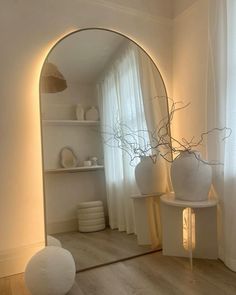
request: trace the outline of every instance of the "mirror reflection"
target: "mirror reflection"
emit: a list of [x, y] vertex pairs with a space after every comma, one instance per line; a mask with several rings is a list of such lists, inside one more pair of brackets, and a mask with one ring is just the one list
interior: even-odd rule
[[[168, 118], [167, 95], [161, 75], [149, 56], [134, 42], [122, 35], [111, 31], [99, 29], [88, 29], [71, 34], [59, 42], [49, 54], [43, 68], [41, 78], [41, 102], [45, 196], [46, 204], [46, 225], [49, 245], [60, 244], [71, 252], [75, 260], [77, 271], [147, 253], [161, 247], [160, 222], [157, 197], [167, 189], [166, 163], [158, 163], [158, 178], [153, 180], [146, 165], [142, 170], [134, 168], [153, 154], [151, 132], [162, 119]], [[140, 184], [136, 181], [141, 178]], [[142, 184], [145, 178], [147, 182]]]

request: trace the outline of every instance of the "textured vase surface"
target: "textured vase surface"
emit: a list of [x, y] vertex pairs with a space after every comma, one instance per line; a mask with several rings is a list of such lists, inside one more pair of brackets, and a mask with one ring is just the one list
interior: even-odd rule
[[155, 164], [149, 156], [144, 156], [146, 157], [141, 157], [141, 161], [140, 162], [135, 168], [135, 176], [136, 182], [141, 194], [157, 194], [162, 193], [166, 191], [167, 182], [166, 171], [165, 165], [163, 161], [165, 161], [160, 157], [159, 156]]
[[94, 121], [98, 121], [99, 119], [99, 113], [97, 109], [97, 107], [96, 109], [93, 105], [86, 113], [85, 116], [86, 120]]
[[181, 152], [180, 156], [173, 161], [171, 168], [171, 179], [173, 188], [175, 193], [176, 199], [188, 201], [202, 201], [207, 200], [210, 188], [212, 181], [212, 169], [210, 165], [202, 161], [200, 153], [195, 151], [193, 152], [183, 151], [185, 152]]

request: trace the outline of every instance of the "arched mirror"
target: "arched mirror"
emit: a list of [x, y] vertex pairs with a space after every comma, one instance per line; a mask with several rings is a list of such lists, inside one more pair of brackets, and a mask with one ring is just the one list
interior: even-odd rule
[[[149, 192], [150, 184], [138, 185], [135, 176], [148, 181], [152, 178], [147, 167], [141, 172], [135, 170], [141, 161], [156, 153], [154, 147], [157, 142], [156, 135], [163, 131], [163, 126], [168, 129], [168, 107], [166, 89], [160, 72], [145, 51], [130, 39], [113, 31], [101, 29], [87, 29], [72, 33], [56, 44], [49, 54], [42, 69], [40, 97], [41, 101], [42, 130], [46, 226], [49, 245], [60, 242], [62, 246], [70, 251], [74, 257], [78, 271], [146, 253], [160, 248], [159, 223], [155, 211], [155, 198], [166, 190], [167, 182], [165, 162], [159, 165], [159, 170], [154, 179], [154, 186], [157, 182], [159, 187]], [[165, 133], [170, 131], [165, 129]]]

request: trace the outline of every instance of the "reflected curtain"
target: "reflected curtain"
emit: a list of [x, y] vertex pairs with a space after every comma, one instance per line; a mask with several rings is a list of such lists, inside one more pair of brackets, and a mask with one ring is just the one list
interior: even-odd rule
[[110, 228], [131, 233], [135, 233], [133, 206], [131, 196], [138, 193], [134, 173], [134, 169], [139, 160], [136, 159], [130, 163], [130, 156], [121, 148], [116, 147], [117, 143], [113, 138], [113, 128], [121, 121], [123, 128], [134, 130], [140, 130], [139, 135], [141, 139], [139, 143], [141, 145], [149, 141], [148, 135], [141, 130], [147, 130], [147, 127], [145, 118], [143, 100], [140, 82], [137, 54], [136, 47], [131, 44], [129, 46], [125, 46], [113, 60], [103, 76], [103, 79], [98, 83], [99, 105], [101, 116], [102, 133], [104, 138], [104, 160], [109, 216]]
[[218, 136], [208, 139], [208, 157], [210, 160], [219, 159], [224, 165], [213, 166], [213, 182], [215, 193], [219, 200], [219, 256], [229, 268], [236, 271], [236, 197], [236, 4], [235, 0], [220, 1], [209, 0], [209, 27], [208, 82], [207, 86], [208, 104], [208, 129], [215, 127], [230, 127], [233, 132], [229, 139], [222, 141], [222, 137]]

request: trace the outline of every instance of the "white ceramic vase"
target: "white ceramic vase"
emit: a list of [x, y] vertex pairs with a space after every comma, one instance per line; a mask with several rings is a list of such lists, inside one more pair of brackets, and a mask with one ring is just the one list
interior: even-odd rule
[[140, 158], [140, 162], [135, 168], [135, 176], [136, 182], [141, 194], [145, 195], [148, 194], [157, 194], [166, 192], [167, 181], [166, 174], [166, 170], [165, 165], [163, 161], [165, 161], [160, 157], [158, 157], [156, 163], [153, 163], [152, 159], [148, 156], [145, 156]]
[[77, 104], [76, 107], [76, 114], [77, 120], [81, 121], [84, 120], [84, 109], [81, 104]]
[[92, 106], [86, 113], [85, 115], [85, 119], [91, 121], [98, 121], [99, 119], [99, 113], [96, 107]]
[[175, 193], [176, 199], [188, 201], [202, 201], [207, 200], [210, 188], [212, 181], [212, 170], [211, 166], [202, 160], [199, 152], [195, 151], [187, 152], [189, 151], [183, 151], [173, 162], [171, 168], [171, 179], [173, 188]]

